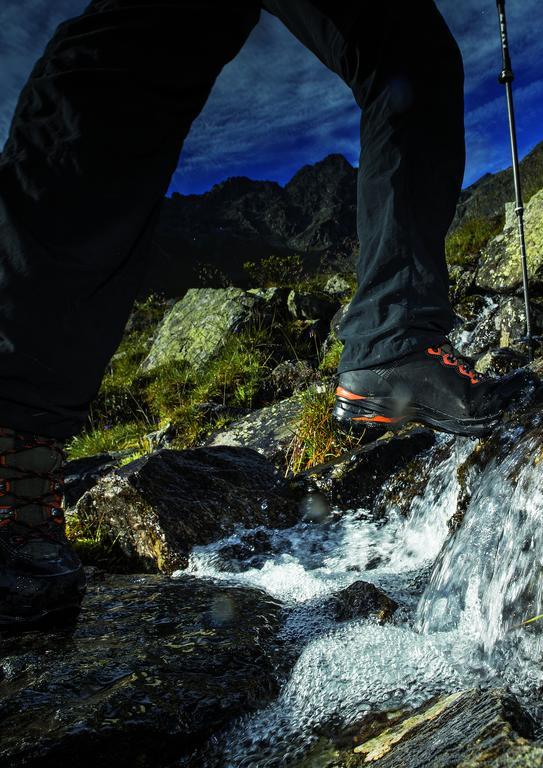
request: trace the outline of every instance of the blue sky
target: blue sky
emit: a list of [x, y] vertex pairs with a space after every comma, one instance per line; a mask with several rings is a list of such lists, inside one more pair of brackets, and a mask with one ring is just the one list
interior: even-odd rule
[[[294, 38], [276, 18], [264, 12], [239, 55], [224, 68], [202, 113], [196, 120], [184, 146], [177, 171], [172, 178], [171, 190], [200, 193], [228, 176], [241, 175], [285, 183], [304, 164], [316, 162], [331, 153], [340, 152], [355, 166], [359, 158], [359, 111], [349, 89]], [[471, 183], [487, 171], [493, 172], [511, 164], [504, 92], [496, 80], [501, 61], [495, 0], [436, 0], [463, 51], [465, 69], [467, 162], [465, 184]], [[55, 26], [64, 19], [78, 14], [87, 3], [77, 0], [1, 0], [0, 13], [0, 146], [5, 140], [19, 90]], [[521, 156], [543, 138], [543, 12], [540, 0], [507, 0], [510, 41], [516, 79], [514, 84], [518, 134]]]

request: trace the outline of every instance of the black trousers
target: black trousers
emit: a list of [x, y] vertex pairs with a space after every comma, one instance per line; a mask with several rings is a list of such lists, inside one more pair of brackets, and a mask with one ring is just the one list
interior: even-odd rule
[[0, 425], [63, 438], [79, 432], [109, 360], [117, 346], [145, 269], [156, 215], [190, 126], [201, 110], [222, 67], [237, 54], [264, 9], [277, 16], [293, 34], [348, 84], [361, 111], [361, 148], [358, 187], [359, 287], [341, 331], [345, 345], [340, 371], [383, 363], [440, 339], [453, 326], [443, 242], [459, 195], [464, 166], [463, 67], [459, 49], [432, 0], [407, 3], [400, 0], [250, 0], [226, 3], [219, 0], [94, 0], [82, 15], [60, 25], [22, 91], [0, 165]]

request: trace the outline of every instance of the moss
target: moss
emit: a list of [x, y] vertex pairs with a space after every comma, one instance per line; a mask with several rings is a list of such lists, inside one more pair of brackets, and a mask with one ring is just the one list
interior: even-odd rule
[[340, 358], [343, 351], [343, 343], [336, 339], [329, 346], [321, 360], [319, 366], [319, 370], [328, 375], [333, 375], [336, 373]]
[[487, 218], [473, 218], [466, 221], [446, 238], [445, 248], [447, 261], [450, 266], [459, 266], [466, 267], [473, 266], [476, 262], [480, 252], [492, 238], [499, 234], [503, 230], [504, 222], [504, 215]]

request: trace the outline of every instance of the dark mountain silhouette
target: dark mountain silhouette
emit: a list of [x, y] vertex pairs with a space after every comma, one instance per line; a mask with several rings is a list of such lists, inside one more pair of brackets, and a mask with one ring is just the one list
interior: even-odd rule
[[[189, 286], [220, 284], [223, 279], [242, 286], [247, 284], [247, 272], [242, 268], [246, 261], [256, 262], [272, 254], [282, 255], [299, 254], [308, 270], [313, 271], [325, 266], [342, 271], [352, 269], [356, 250], [356, 170], [342, 155], [333, 154], [314, 164], [302, 167], [284, 187], [273, 181], [258, 181], [243, 177], [231, 177], [199, 195], [174, 195], [165, 199], [153, 245], [153, 254], [142, 292], [159, 291], [171, 296], [180, 296]], [[514, 199], [511, 169], [493, 174], [487, 174], [462, 192], [452, 230], [470, 218], [493, 216], [502, 212], [505, 202]], [[526, 199], [543, 186], [543, 141], [522, 160], [521, 169]]]

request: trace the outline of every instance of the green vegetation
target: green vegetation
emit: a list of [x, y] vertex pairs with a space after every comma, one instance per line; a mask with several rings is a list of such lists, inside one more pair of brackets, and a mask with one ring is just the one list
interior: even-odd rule
[[302, 395], [302, 410], [298, 421], [295, 427], [296, 433], [289, 447], [288, 454], [288, 469], [295, 474], [319, 464], [333, 459], [350, 449], [357, 447], [361, 442], [364, 436], [356, 436], [347, 434], [341, 431], [334, 425], [331, 415], [335, 397], [333, 386], [311, 385]]
[[207, 403], [235, 408], [251, 408], [259, 404], [258, 394], [270, 372], [273, 349], [268, 333], [262, 328], [254, 328], [231, 338], [225, 345], [219, 357], [211, 362], [196, 377], [184, 362], [173, 361], [149, 373], [141, 372], [140, 365], [149, 350], [149, 332], [164, 313], [164, 303], [155, 297], [135, 306], [136, 329], [126, 334], [106, 371], [99, 393], [92, 405], [87, 428], [67, 445], [67, 450], [70, 460], [102, 452], [127, 451], [127, 461], [151, 451], [151, 446], [145, 436], [171, 423], [175, 437], [174, 446], [180, 448], [189, 447], [212, 431], [226, 424], [229, 419], [223, 414], [213, 415], [213, 410], [205, 407]]
[[504, 215], [490, 218], [477, 218], [469, 219], [446, 238], [445, 248], [447, 261], [450, 266], [470, 266], [474, 264], [481, 250], [486, 246], [489, 241], [503, 230], [504, 222]]
[[245, 262], [244, 268], [250, 280], [258, 286], [263, 288], [270, 287], [291, 287], [296, 286], [301, 282], [303, 271], [303, 264], [301, 258], [297, 253], [290, 255], [272, 255], [262, 259], [259, 263], [251, 262]]
[[321, 360], [319, 366], [319, 370], [323, 372], [326, 375], [335, 375], [343, 349], [343, 343], [336, 338], [329, 346]]

